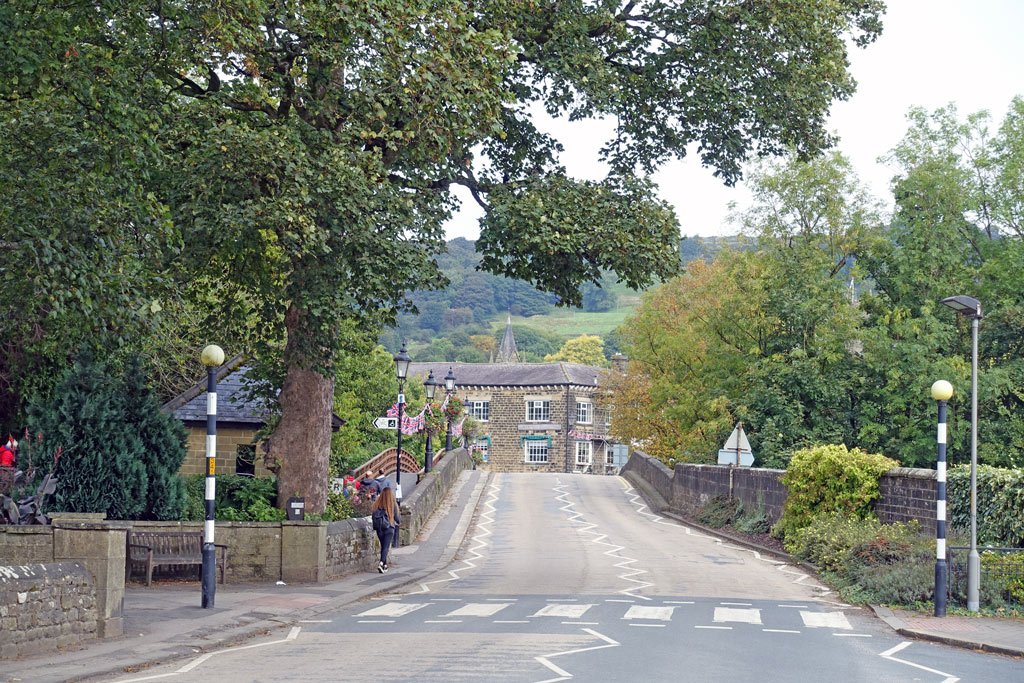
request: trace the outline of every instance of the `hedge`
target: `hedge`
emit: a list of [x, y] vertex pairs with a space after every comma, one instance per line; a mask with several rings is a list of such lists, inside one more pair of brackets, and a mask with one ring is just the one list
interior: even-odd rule
[[[1024, 547], [1024, 469], [1009, 469], [980, 465], [977, 470], [977, 526], [978, 542], [983, 545], [1010, 547]], [[953, 527], [966, 532], [970, 527], [970, 465], [958, 465], [951, 468], [948, 473], [947, 497], [950, 523]]]

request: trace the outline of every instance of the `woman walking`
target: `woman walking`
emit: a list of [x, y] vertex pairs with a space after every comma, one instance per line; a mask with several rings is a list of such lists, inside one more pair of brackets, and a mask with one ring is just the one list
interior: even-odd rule
[[371, 517], [374, 530], [379, 538], [381, 550], [380, 561], [377, 568], [379, 573], [386, 573], [388, 569], [388, 554], [401, 522], [399, 511], [393, 488], [388, 487], [383, 489], [375, 501]]

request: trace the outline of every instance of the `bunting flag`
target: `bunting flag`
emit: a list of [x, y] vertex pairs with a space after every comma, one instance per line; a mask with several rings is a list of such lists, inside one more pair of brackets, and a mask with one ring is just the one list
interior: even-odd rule
[[452, 426], [452, 433], [453, 437], [458, 437], [462, 435], [463, 425], [464, 419]]
[[447, 407], [451, 395], [450, 394], [446, 394], [445, 398], [442, 404], [441, 405], [441, 409], [442, 411]]
[[386, 417], [397, 417], [399, 412], [398, 404], [396, 403], [391, 406], [386, 412]]
[[569, 437], [579, 440], [602, 441], [608, 441], [606, 435], [597, 434], [574, 429], [573, 429], [568, 432]]

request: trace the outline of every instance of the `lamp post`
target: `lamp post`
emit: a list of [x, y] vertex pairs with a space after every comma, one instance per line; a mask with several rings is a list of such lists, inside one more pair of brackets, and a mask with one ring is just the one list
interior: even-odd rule
[[[426, 398], [428, 405], [433, 402], [438, 384], [435, 380], [431, 369], [428, 374], [428, 377], [424, 383]], [[426, 432], [426, 440], [424, 466], [424, 474], [429, 473], [431, 468], [433, 455], [431, 433], [429, 429]]]
[[396, 497], [400, 499], [401, 495], [401, 484], [400, 480], [401, 466], [402, 434], [402, 423], [404, 404], [404, 398], [403, 391], [404, 383], [407, 378], [411, 358], [408, 354], [404, 342], [398, 354], [393, 357], [396, 369], [396, 375], [399, 384], [398, 403], [397, 447], [396, 456]]
[[202, 552], [201, 579], [201, 608], [213, 608], [215, 601], [215, 582], [216, 564], [214, 531], [215, 489], [216, 422], [217, 395], [216, 390], [217, 379], [216, 375], [217, 367], [223, 364], [225, 357], [223, 350], [218, 345], [208, 345], [201, 351], [201, 362], [207, 367], [207, 429], [206, 448], [207, 464], [205, 482], [205, 509], [204, 538]]
[[935, 586], [934, 591], [934, 614], [937, 618], [946, 616], [947, 598], [947, 582], [948, 570], [946, 558], [946, 482], [947, 478], [946, 463], [946, 406], [953, 393], [953, 387], [948, 381], [938, 380], [931, 386], [931, 395], [938, 403], [937, 440], [936, 540]]
[[977, 374], [979, 321], [983, 317], [980, 301], [963, 294], [942, 299], [941, 303], [967, 318], [971, 320], [972, 336], [972, 386], [971, 409], [971, 452], [970, 475], [970, 550], [968, 560], [967, 608], [971, 611], [977, 612], [979, 608], [980, 558], [977, 548], [977, 481]]
[[[446, 393], [450, 401], [450, 398], [454, 390], [456, 378], [453, 373], [453, 368], [450, 366], [448, 374], [444, 378]], [[447, 416], [446, 447], [446, 452], [452, 450], [452, 439], [451, 424], [450, 409], [446, 409]]]

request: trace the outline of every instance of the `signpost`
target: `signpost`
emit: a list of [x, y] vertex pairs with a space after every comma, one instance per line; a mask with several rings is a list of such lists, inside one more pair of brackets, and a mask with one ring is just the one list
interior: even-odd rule
[[743, 430], [742, 423], [738, 423], [736, 427], [727, 440], [723, 448], [718, 451], [718, 464], [724, 464], [750, 467], [753, 463], [754, 457], [749, 443]]
[[373, 420], [374, 428], [385, 430], [396, 430], [398, 426], [398, 418], [394, 417], [378, 417]]

